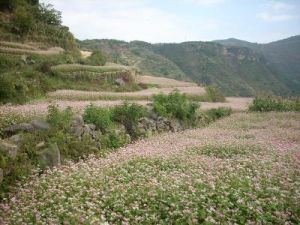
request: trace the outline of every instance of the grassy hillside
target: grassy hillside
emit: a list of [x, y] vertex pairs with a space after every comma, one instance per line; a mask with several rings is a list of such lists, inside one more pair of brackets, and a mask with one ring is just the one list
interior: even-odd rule
[[182, 80], [189, 80], [188, 76], [178, 67], [175, 63], [161, 55], [156, 53], [152, 50], [153, 46], [149, 43], [138, 41], [131, 42], [129, 43], [121, 41], [115, 40], [87, 40], [83, 41], [78, 41], [79, 45], [83, 48], [90, 49], [101, 49], [105, 51], [115, 63], [119, 63], [124, 65], [128, 65], [137, 67], [145, 74], [149, 74], [157, 76], [162, 76], [175, 79]]
[[125, 67], [115, 66], [103, 67], [107, 60], [105, 55], [100, 51], [95, 51], [89, 56], [85, 58], [81, 58], [74, 36], [69, 32], [68, 27], [63, 26], [61, 22], [61, 13], [48, 5], [41, 4], [37, 1], [27, 0], [13, 0], [0, 3], [0, 103], [23, 103], [38, 98], [44, 98], [47, 92], [59, 89], [100, 90], [121, 90], [115, 80], [121, 77], [126, 84], [121, 88], [124, 90], [136, 88], [133, 83], [136, 71]]
[[[248, 42], [238, 41], [242, 46], [226, 46], [212, 42], [189, 42], [178, 44], [152, 44], [136, 41], [128, 43], [127, 42], [112, 40], [88, 40], [84, 41], [79, 41], [80, 46], [84, 48], [91, 49], [100, 48], [109, 54], [113, 61], [127, 65], [137, 66], [142, 72], [160, 76], [178, 79], [189, 80], [206, 85], [211, 84], [217, 84], [228, 95], [251, 96], [261, 92], [271, 92], [276, 94], [285, 95], [290, 93], [293, 89], [289, 84], [291, 83], [290, 78], [282, 79], [282, 74], [270, 65], [263, 54], [254, 49], [248, 48], [253, 44]], [[237, 39], [230, 39], [233, 45]]]

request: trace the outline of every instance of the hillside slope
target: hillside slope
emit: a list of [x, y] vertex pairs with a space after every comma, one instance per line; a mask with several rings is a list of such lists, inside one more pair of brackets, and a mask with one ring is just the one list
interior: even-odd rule
[[[209, 84], [217, 84], [228, 95], [251, 96], [261, 92], [270, 92], [281, 95], [297, 94], [297, 84], [298, 80], [297, 75], [297, 53], [300, 51], [296, 48], [286, 53], [287, 57], [281, 58], [282, 54], [278, 56], [277, 51], [281, 51], [275, 43], [269, 43], [267, 50], [263, 51], [261, 45], [235, 39], [227, 39], [229, 40], [219, 41], [221, 44], [214, 42], [188, 42], [177, 44], [152, 44], [138, 41], [128, 42], [112, 40], [93, 40], [77, 41], [82, 48], [93, 49], [101, 48], [109, 54], [113, 61], [119, 63], [138, 67], [143, 73], [184, 80], [189, 80], [206, 85]], [[285, 76], [286, 72], [293, 70], [294, 71]], [[292, 67], [287, 69], [291, 63]], [[280, 65], [277, 61], [282, 62]]]
[[115, 63], [118, 63], [126, 65], [135, 66], [142, 70], [145, 74], [149, 74], [158, 76], [162, 76], [170, 78], [174, 78], [180, 80], [189, 80], [188, 76], [173, 62], [163, 56], [152, 51], [152, 45], [146, 42], [136, 41], [128, 43], [123, 41], [113, 40], [100, 40], [97, 39], [93, 40], [87, 40], [81, 41], [77, 40], [81, 48], [85, 48], [90, 50], [95, 49], [101, 49], [105, 51]]
[[300, 93], [300, 34], [289, 38], [273, 42], [266, 44], [260, 44], [248, 42], [236, 39], [231, 39], [221, 40], [215, 41], [221, 44], [227, 46], [247, 47], [258, 53], [263, 55], [267, 62], [268, 67], [269, 67], [277, 78], [288, 87], [292, 94], [299, 95]]

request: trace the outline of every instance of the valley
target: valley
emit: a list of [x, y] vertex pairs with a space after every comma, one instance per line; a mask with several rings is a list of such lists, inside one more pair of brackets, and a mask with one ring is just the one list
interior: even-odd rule
[[[213, 41], [190, 41], [179, 43], [150, 43], [143, 41], [124, 41], [112, 39], [76, 39], [63, 20], [62, 13], [51, 6], [36, 0], [14, 0], [0, 3], [0, 225], [30, 224], [97, 225], [172, 224], [274, 224], [297, 225], [300, 220], [300, 95], [300, 35], [265, 44], [254, 43], [232, 38]], [[76, 10], [83, 10], [95, 2], [86, 2]], [[118, 7], [130, 5], [127, 1]]]

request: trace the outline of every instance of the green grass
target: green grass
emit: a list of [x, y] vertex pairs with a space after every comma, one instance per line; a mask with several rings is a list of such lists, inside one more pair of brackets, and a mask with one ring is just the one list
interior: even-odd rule
[[60, 72], [62, 73], [67, 72], [65, 73], [72, 72], [92, 72], [99, 73], [112, 72], [116, 72], [122, 70], [128, 70], [128, 68], [124, 67], [106, 66], [93, 66], [89, 65], [73, 64], [65, 64], [61, 65], [54, 66], [50, 69], [55, 72]]

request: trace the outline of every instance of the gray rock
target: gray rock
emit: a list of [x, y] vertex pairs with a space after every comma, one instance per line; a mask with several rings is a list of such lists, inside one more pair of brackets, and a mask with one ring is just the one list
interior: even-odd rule
[[152, 120], [157, 120], [159, 116], [158, 115], [157, 113], [152, 110], [149, 110], [148, 112], [149, 118], [154, 119]]
[[34, 120], [30, 122], [32, 123], [31, 124], [34, 128], [34, 130], [46, 130], [50, 129], [50, 124], [43, 120]]
[[96, 125], [92, 124], [87, 124], [87, 125], [90, 129], [94, 131], [95, 129], [96, 131]]
[[36, 147], [38, 149], [39, 149], [45, 146], [45, 142], [41, 142], [37, 144]]
[[21, 148], [17, 145], [13, 143], [9, 142], [9, 140], [5, 139], [7, 140], [4, 140], [0, 141], [0, 151], [6, 152], [9, 156], [10, 157], [14, 159], [16, 158], [17, 154], [20, 149]]
[[183, 130], [183, 128], [179, 121], [175, 120], [171, 120], [170, 123], [170, 130], [173, 132], [178, 132]]
[[88, 126], [90, 125], [84, 125], [82, 128], [83, 134], [82, 132], [82, 137], [91, 136], [93, 137], [93, 130]]
[[83, 126], [77, 125], [79, 126], [74, 126], [70, 127], [70, 132], [76, 136], [76, 137], [81, 138], [84, 132], [84, 130]]
[[50, 167], [50, 168], [61, 165], [60, 151], [57, 144], [55, 143], [53, 144], [51, 144], [48, 148], [44, 149], [39, 152], [38, 153], [38, 158], [39, 162], [42, 167]]
[[116, 84], [120, 86], [125, 86], [126, 84], [126, 82], [122, 79], [124, 78], [119, 78], [115, 80]]
[[11, 126], [6, 128], [3, 130], [4, 134], [8, 135], [10, 135], [8, 136], [13, 135], [19, 132], [30, 132], [34, 131], [34, 128], [32, 124], [26, 123], [22, 123], [18, 124], [15, 124]]
[[15, 143], [13, 144], [20, 145], [22, 143], [22, 139], [23, 140], [21, 135], [19, 134], [18, 134], [11, 136], [9, 139], [9, 141]]
[[74, 125], [84, 125], [84, 121], [82, 116], [80, 115], [76, 115], [73, 119], [73, 120], [71, 124], [71, 126]]
[[0, 168], [0, 185], [2, 183], [4, 176], [3, 170], [4, 169]]

